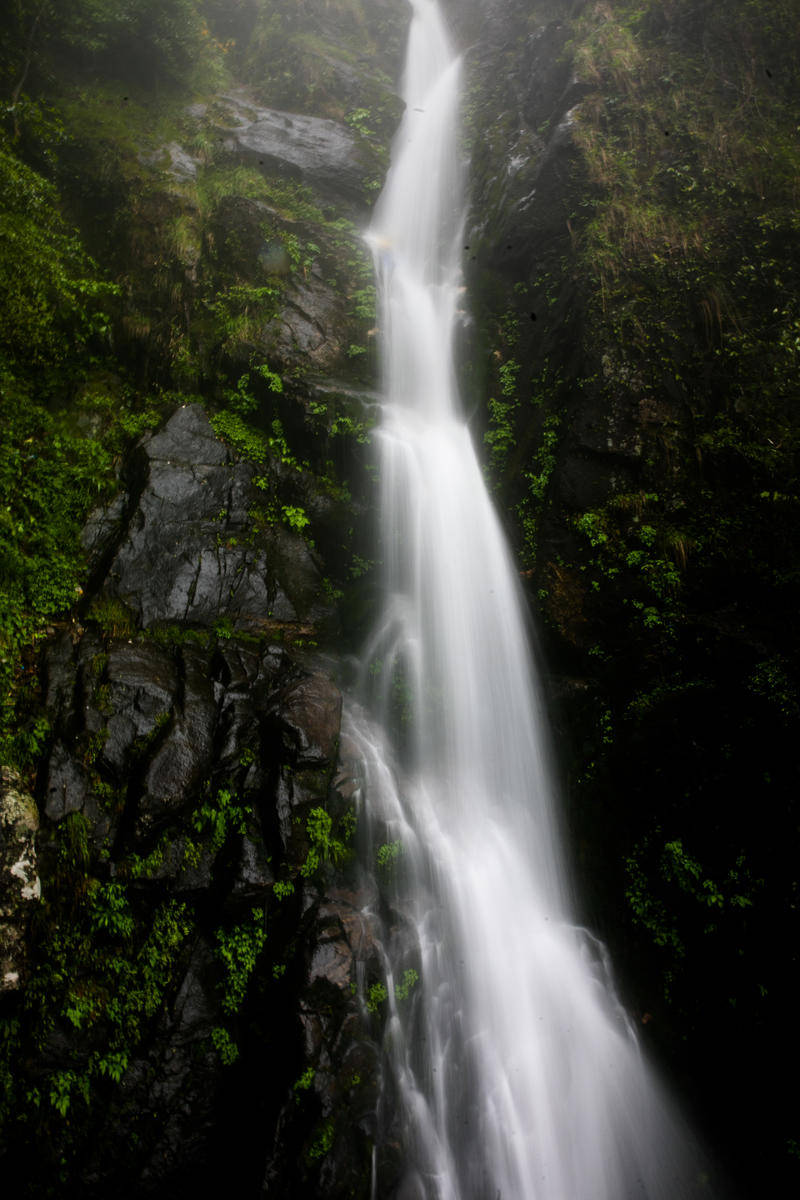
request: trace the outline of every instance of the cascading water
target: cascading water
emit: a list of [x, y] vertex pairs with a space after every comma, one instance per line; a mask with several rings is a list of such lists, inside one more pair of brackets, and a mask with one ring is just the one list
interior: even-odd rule
[[407, 110], [394, 146], [393, 163], [367, 238], [375, 253], [385, 374], [381, 448], [387, 604], [369, 654], [388, 690], [406, 689], [410, 710], [402, 768], [397, 768], [375, 727], [353, 717], [351, 733], [364, 759], [366, 807], [398, 881], [395, 904], [414, 933], [412, 952], [386, 931], [387, 1006], [386, 1053], [403, 1131], [405, 1175], [399, 1194], [410, 1200], [664, 1200], [707, 1194], [681, 1126], [640, 1055], [634, 1035], [611, 989], [601, 947], [573, 924], [553, 807], [545, 722], [530, 659], [524, 613], [515, 571], [459, 409], [451, 349], [460, 293], [458, 264], [462, 213], [456, 142], [460, 70], [435, 0], [414, 0], [404, 87]]

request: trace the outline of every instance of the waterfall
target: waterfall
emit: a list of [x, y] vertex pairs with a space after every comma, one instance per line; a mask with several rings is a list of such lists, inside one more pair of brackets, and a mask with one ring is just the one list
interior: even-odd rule
[[[406, 111], [393, 148], [392, 164], [369, 231], [379, 286], [384, 379], [380, 444], [386, 605], [365, 659], [383, 697], [373, 721], [352, 711], [349, 731], [364, 761], [364, 801], [396, 915], [386, 923], [384, 1004], [387, 1077], [384, 1105], [402, 1129], [403, 1180], [398, 1194], [408, 1200], [672, 1200], [709, 1193], [690, 1149], [690, 1140], [639, 1050], [634, 1032], [614, 993], [602, 946], [575, 924], [555, 811], [545, 716], [531, 660], [524, 608], [514, 564], [486, 490], [457, 394], [452, 347], [461, 296], [459, 269], [463, 208], [457, 137], [461, 69], [435, 0], [414, 0], [404, 80]], [[402, 747], [393, 751], [382, 731], [401, 707]]]

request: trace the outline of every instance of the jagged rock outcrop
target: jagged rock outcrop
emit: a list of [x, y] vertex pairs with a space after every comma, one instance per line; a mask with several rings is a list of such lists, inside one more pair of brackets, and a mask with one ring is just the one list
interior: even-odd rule
[[198, 404], [181, 407], [158, 434], [144, 442], [127, 469], [131, 481], [127, 494], [116, 499], [111, 507], [95, 514], [86, 529], [86, 547], [107, 570], [102, 594], [128, 605], [140, 626], [179, 621], [209, 627], [225, 617], [238, 628], [254, 631], [272, 622], [315, 621], [331, 614], [320, 601], [321, 574], [303, 539], [280, 527], [266, 526], [256, 534], [249, 513], [260, 497], [253, 485], [254, 466], [235, 460], [215, 435], [208, 418]]

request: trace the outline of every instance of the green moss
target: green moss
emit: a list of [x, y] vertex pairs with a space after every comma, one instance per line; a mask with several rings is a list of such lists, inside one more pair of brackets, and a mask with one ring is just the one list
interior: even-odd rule
[[314, 1160], [323, 1158], [329, 1153], [333, 1145], [334, 1135], [334, 1123], [331, 1118], [322, 1124], [319, 1128], [308, 1152], [310, 1159]]
[[123, 602], [115, 598], [102, 596], [96, 598], [91, 602], [87, 614], [87, 619], [97, 624], [106, 636], [115, 638], [128, 637], [134, 632], [135, 622], [132, 612]]

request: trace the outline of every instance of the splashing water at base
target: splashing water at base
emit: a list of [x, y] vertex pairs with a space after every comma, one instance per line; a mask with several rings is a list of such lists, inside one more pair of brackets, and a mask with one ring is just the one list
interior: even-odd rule
[[386, 1050], [407, 1165], [399, 1194], [406, 1200], [664, 1200], [708, 1195], [686, 1132], [642, 1059], [631, 1027], [614, 996], [602, 946], [573, 924], [552, 796], [545, 720], [533, 674], [517, 577], [458, 406], [451, 351], [459, 285], [457, 259], [463, 214], [456, 148], [460, 63], [452, 51], [435, 0], [414, 0], [404, 85], [406, 114], [396, 139], [391, 169], [367, 236], [374, 254], [381, 298], [385, 400], [379, 438], [382, 460], [382, 514], [387, 602], [366, 659], [380, 662], [385, 687], [383, 725], [388, 725], [389, 691], [402, 688], [411, 717], [402, 771], [375, 726], [353, 711], [350, 733], [363, 758], [368, 819], [391, 848], [395, 909], [403, 915], [386, 934], [387, 1007]]

